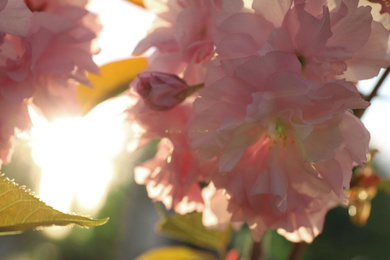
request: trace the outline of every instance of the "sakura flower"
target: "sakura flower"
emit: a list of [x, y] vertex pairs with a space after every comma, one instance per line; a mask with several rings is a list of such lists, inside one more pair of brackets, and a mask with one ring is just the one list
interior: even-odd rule
[[214, 45], [212, 37], [214, 29], [214, 23], [217, 4], [215, 0], [191, 0], [187, 1], [175, 0], [166, 0], [162, 1], [152, 0], [148, 0], [144, 2], [147, 8], [157, 13], [159, 19], [155, 22], [155, 26], [147, 37], [138, 43], [133, 54], [140, 54], [152, 47], [156, 47], [155, 53], [149, 58], [150, 70], [164, 72], [179, 75], [190, 85], [198, 84], [203, 82], [205, 71], [204, 64], [212, 58], [214, 54]]
[[2, 55], [0, 63], [0, 80], [2, 84], [1, 94], [14, 102], [19, 102], [24, 99], [33, 97], [33, 102], [42, 109], [47, 116], [54, 114], [55, 108], [59, 108], [61, 104], [76, 111], [77, 103], [75, 95], [75, 82], [89, 83], [86, 77], [86, 72], [100, 73], [92, 59], [91, 42], [96, 36], [96, 32], [84, 26], [81, 20], [89, 13], [84, 9], [74, 6], [61, 6], [50, 12], [34, 12], [31, 18], [31, 27], [25, 38], [7, 37], [2, 47]]
[[32, 15], [30, 11], [26, 6], [23, 0], [2, 0], [0, 3], [0, 32], [22, 37], [27, 35], [27, 33], [30, 27], [30, 19]]
[[195, 210], [202, 211], [204, 206], [199, 182], [208, 182], [209, 167], [215, 168], [215, 163], [201, 163], [189, 146], [186, 126], [191, 114], [192, 108], [192, 97], [187, 97], [189, 88], [184, 81], [171, 74], [152, 72], [144, 72], [139, 75], [136, 81], [131, 84], [131, 90], [129, 94], [136, 102], [128, 111], [128, 119], [142, 128], [139, 138], [139, 147], [153, 139], [161, 139], [156, 156], [135, 169], [135, 178], [137, 183], [145, 185], [150, 197], [156, 201], [161, 201], [169, 209], [173, 209], [181, 215]]
[[95, 25], [96, 20], [85, 8], [85, 1], [52, 1], [30, 0], [26, 1], [14, 0], [0, 1], [0, 33], [3, 33], [0, 44], [0, 102], [3, 107], [3, 113], [0, 117], [0, 132], [1, 162], [8, 162], [12, 153], [13, 143], [16, 139], [15, 132], [27, 130], [31, 125], [30, 119], [27, 112], [27, 104], [31, 104], [37, 107], [49, 118], [60, 113], [78, 113], [78, 103], [76, 97], [76, 82], [89, 83], [86, 77], [86, 72], [99, 73], [98, 68], [92, 59], [92, 43], [100, 27]]
[[4, 163], [9, 163], [10, 161], [16, 139], [16, 132], [28, 130], [31, 126], [31, 121], [28, 113], [26, 100], [20, 103], [13, 103], [1, 96], [0, 97], [0, 107], [1, 111], [3, 111], [0, 115], [0, 166]]
[[[363, 101], [354, 85], [343, 80], [338, 80], [322, 83], [301, 78], [301, 65], [295, 55], [284, 52], [270, 52], [261, 58], [255, 56], [243, 59], [222, 60], [220, 67], [210, 68], [209, 73], [220, 75], [200, 91], [200, 97], [194, 102], [194, 117], [189, 124], [189, 132], [193, 149], [198, 150], [199, 157], [203, 159], [215, 157], [218, 161], [219, 171], [211, 175], [211, 179], [217, 189], [224, 190], [228, 199], [228, 212], [234, 222], [246, 221], [252, 229], [255, 238], [259, 239], [266, 228], [283, 230], [289, 234], [302, 235], [305, 241], [310, 241], [321, 231], [327, 208], [345, 199], [344, 189], [348, 188], [352, 167], [365, 161], [368, 148], [369, 134], [360, 121], [354, 117], [348, 109], [367, 107], [367, 102]], [[303, 233], [295, 233], [303, 228]]]
[[[98, 74], [100, 70], [92, 60], [91, 43], [96, 37], [96, 32], [87, 27], [82, 23], [82, 19], [89, 13], [85, 10], [78, 7], [68, 6], [64, 6], [51, 13], [42, 12], [34, 13], [32, 28], [27, 39], [31, 45], [31, 70], [35, 73], [37, 83], [34, 94], [33, 101], [36, 105], [41, 107], [47, 114], [59, 102], [74, 102], [71, 104], [76, 104], [75, 91], [75, 83], [80, 82], [89, 85], [89, 81], [85, 78], [87, 72]], [[53, 100], [49, 104], [40, 101]], [[73, 99], [69, 99], [72, 95]]]
[[225, 193], [222, 189], [217, 190], [213, 182], [210, 182], [208, 186], [202, 189], [202, 196], [204, 200], [204, 208], [202, 216], [202, 222], [206, 227], [211, 228], [226, 229], [227, 225], [231, 223], [231, 213], [227, 211], [229, 203]]
[[160, 143], [156, 156], [135, 169], [135, 179], [137, 183], [146, 185], [149, 197], [157, 201], [163, 202], [167, 209], [174, 209], [176, 213], [185, 214], [194, 211], [202, 211], [204, 206], [201, 194], [201, 189], [198, 182], [205, 181], [205, 173], [202, 173], [197, 158], [190, 153], [189, 149], [180, 149], [174, 148], [173, 144], [167, 139], [162, 139]]
[[[129, 96], [138, 101], [133, 106], [129, 108], [127, 112], [129, 122], [135, 122], [144, 130], [144, 134], [139, 138], [143, 139], [139, 142], [143, 144], [153, 139], [160, 138], [167, 138], [173, 143], [175, 147], [187, 147], [186, 125], [191, 113], [191, 102], [185, 101], [176, 106], [169, 109], [161, 110], [162, 109], [156, 110], [150, 103], [149, 97], [144, 98], [133, 89], [129, 92]], [[156, 90], [154, 91], [158, 93], [160, 91]], [[164, 85], [161, 85], [164, 89]]]
[[[380, 22], [373, 21], [370, 7], [358, 7], [358, 1], [348, 0], [339, 1], [330, 11], [326, 1], [273, 1], [269, 3], [261, 0], [254, 0], [252, 6], [253, 10], [237, 13], [224, 20], [218, 27], [219, 35], [216, 44], [216, 51], [219, 55], [219, 59], [247, 57], [253, 55], [261, 56], [272, 51], [283, 51], [296, 54], [303, 66], [303, 73], [306, 78], [321, 81], [326, 81], [338, 78], [344, 78], [353, 81], [369, 78], [377, 75], [381, 67], [388, 67], [390, 59], [387, 43], [389, 34]], [[381, 39], [379, 43], [375, 39]]]

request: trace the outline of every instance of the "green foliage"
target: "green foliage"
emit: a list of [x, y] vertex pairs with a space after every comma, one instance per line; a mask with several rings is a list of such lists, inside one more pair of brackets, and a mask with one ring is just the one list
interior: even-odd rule
[[248, 226], [247, 224], [243, 224], [240, 230], [234, 233], [233, 240], [232, 238], [233, 243], [233, 247], [238, 250], [241, 254], [241, 258], [239, 258], [243, 260], [246, 259], [250, 259], [253, 242], [253, 239], [251, 231]]
[[59, 226], [63, 226], [71, 224], [76, 224], [80, 226], [96, 226], [105, 224], [109, 219], [105, 219], [95, 220], [81, 216], [63, 213], [50, 207], [27, 191], [24, 187], [20, 187], [15, 183], [2, 176], [0, 178], [0, 235], [12, 234], [31, 229], [36, 229], [42, 227], [55, 225]]
[[202, 214], [200, 213], [194, 212], [184, 215], [175, 214], [171, 216], [164, 215], [161, 220], [157, 227], [158, 231], [165, 235], [177, 240], [186, 242], [195, 246], [202, 247], [207, 249], [216, 250], [220, 256], [225, 256], [228, 243], [230, 242], [232, 231], [231, 227], [229, 227], [225, 230], [212, 229], [208, 229], [202, 225]]

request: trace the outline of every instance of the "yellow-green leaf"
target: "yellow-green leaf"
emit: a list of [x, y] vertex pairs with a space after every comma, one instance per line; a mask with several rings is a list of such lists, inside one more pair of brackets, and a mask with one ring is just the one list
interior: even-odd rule
[[187, 242], [191, 244], [209, 249], [215, 250], [222, 256], [225, 254], [227, 245], [230, 241], [232, 233], [231, 227], [229, 227], [225, 230], [222, 231], [217, 229], [208, 229], [203, 225], [202, 220], [202, 214], [195, 212], [190, 214], [182, 215], [177, 214], [170, 216], [162, 216], [162, 220], [160, 222], [157, 226], [158, 231], [170, 237], [178, 240]]
[[143, 2], [143, 0], [126, 0], [141, 7], [145, 8], [145, 6]]
[[42, 227], [55, 225], [59, 226], [63, 226], [71, 224], [76, 224], [80, 226], [96, 226], [104, 224], [109, 220], [107, 219], [94, 220], [80, 215], [66, 214], [54, 209], [38, 199], [22, 187], [4, 177], [4, 175], [0, 175], [0, 235], [4, 235], [12, 233], [16, 233], [31, 229], [36, 229]]
[[89, 74], [88, 78], [94, 86], [92, 87], [80, 84], [78, 87], [77, 94], [78, 100], [80, 104], [82, 113], [83, 115], [87, 114], [90, 110], [98, 104], [127, 90], [130, 82], [147, 66], [147, 59], [143, 57], [133, 58], [114, 62], [104, 65], [100, 69], [101, 75]]
[[153, 249], [143, 254], [136, 258], [136, 260], [160, 260], [164, 259], [175, 260], [218, 260], [212, 254], [208, 253], [182, 246], [169, 246]]

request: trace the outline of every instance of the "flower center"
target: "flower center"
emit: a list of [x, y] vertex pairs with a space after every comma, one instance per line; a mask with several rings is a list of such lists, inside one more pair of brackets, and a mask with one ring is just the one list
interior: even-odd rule
[[277, 143], [279, 141], [283, 141], [283, 144], [287, 139], [288, 137], [286, 124], [280, 120], [278, 118], [273, 125], [272, 123], [269, 127], [268, 132], [268, 137], [275, 143]]
[[303, 55], [299, 54], [297, 54], [297, 57], [302, 66], [302, 70], [305, 66], [305, 62], [306, 64], [305, 57]]

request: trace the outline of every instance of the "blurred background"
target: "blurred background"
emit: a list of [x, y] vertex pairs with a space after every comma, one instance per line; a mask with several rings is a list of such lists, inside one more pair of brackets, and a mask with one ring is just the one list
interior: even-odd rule
[[[42, 231], [29, 231], [19, 235], [0, 237], [0, 260], [8, 260], [133, 259], [142, 253], [157, 246], [168, 245], [176, 242], [157, 234], [154, 229], [159, 217], [143, 186], [136, 185], [133, 180], [133, 168], [140, 162], [148, 158], [149, 154], [141, 152], [130, 154], [128, 146], [132, 139], [131, 127], [124, 122], [122, 112], [126, 107], [127, 101], [126, 97], [118, 97], [102, 103], [83, 118], [60, 118], [50, 123], [41, 118], [31, 109], [34, 126], [29, 135], [22, 136], [16, 148], [11, 164], [3, 166], [2, 170], [10, 179], [14, 179], [21, 185], [26, 185], [48, 204], [64, 212], [74, 212], [95, 218], [110, 218], [109, 222], [103, 226], [86, 229], [77, 227], [69, 228], [49, 228]], [[356, 260], [375, 259], [390, 259], [390, 199], [388, 193], [380, 191], [378, 196], [373, 202], [372, 216], [365, 227], [357, 228], [350, 221], [346, 209], [339, 208], [331, 211], [327, 218], [324, 233], [310, 246], [305, 254], [303, 259], [351, 259]], [[129, 57], [137, 42], [145, 36], [155, 17], [143, 9], [124, 0], [90, 0], [89, 10], [99, 15], [103, 28], [97, 44], [102, 50], [94, 59], [100, 65]], [[390, 82], [386, 81], [362, 119], [372, 136], [371, 147], [380, 150], [374, 161], [375, 168], [383, 178], [389, 178], [390, 170], [390, 118]], [[285, 259], [291, 244], [273, 232], [268, 232], [263, 245], [269, 259]], [[358, 83], [361, 93], [369, 94], [378, 78]], [[241, 236], [237, 236], [234, 241], [251, 245], [252, 241], [244, 241]]]

